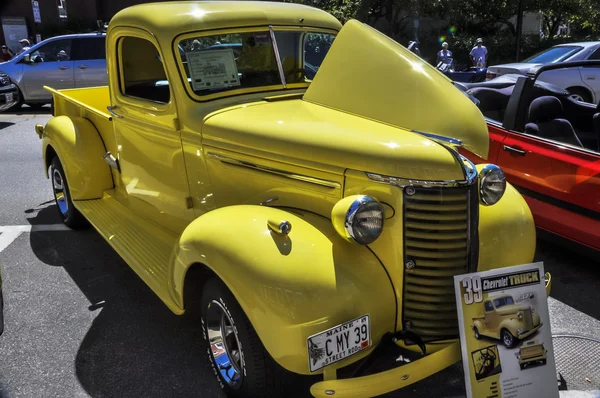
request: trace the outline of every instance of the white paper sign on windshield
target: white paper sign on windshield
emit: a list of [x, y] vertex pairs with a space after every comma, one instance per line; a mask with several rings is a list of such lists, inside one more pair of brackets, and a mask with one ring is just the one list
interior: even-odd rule
[[237, 67], [232, 49], [216, 49], [194, 52], [186, 52], [186, 55], [193, 91], [217, 88], [231, 87], [240, 85]]
[[521, 398], [543, 397], [548, 398], [559, 398], [547, 300], [543, 263], [539, 262], [473, 273], [454, 277], [466, 391], [468, 397]]

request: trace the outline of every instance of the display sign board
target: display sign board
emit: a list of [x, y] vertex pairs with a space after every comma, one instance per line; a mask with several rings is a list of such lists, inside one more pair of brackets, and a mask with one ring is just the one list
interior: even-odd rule
[[39, 6], [39, 2], [35, 0], [33, 0], [32, 3], [33, 12], [34, 18], [34, 22], [37, 23], [41, 23], [41, 16]]
[[19, 41], [20, 40], [28, 37], [28, 32], [26, 23], [25, 18], [21, 17], [2, 17], [1, 21], [6, 45], [16, 54], [21, 48]]
[[543, 263], [534, 263], [456, 276], [454, 278], [467, 397], [522, 398], [540, 397], [551, 398], [559, 398], [548, 310]]
[[191, 79], [192, 87], [194, 91], [217, 88], [239, 86], [240, 84], [236, 63], [232, 49], [216, 49], [196, 52], [186, 52], [186, 56]]

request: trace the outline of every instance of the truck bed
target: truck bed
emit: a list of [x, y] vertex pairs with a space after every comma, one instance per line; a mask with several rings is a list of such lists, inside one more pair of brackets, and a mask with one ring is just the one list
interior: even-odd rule
[[110, 104], [109, 86], [58, 90], [45, 86], [44, 88], [53, 94], [54, 116], [82, 117], [91, 121], [99, 132], [107, 150], [116, 153], [116, 146], [112, 123], [112, 118], [107, 109]]

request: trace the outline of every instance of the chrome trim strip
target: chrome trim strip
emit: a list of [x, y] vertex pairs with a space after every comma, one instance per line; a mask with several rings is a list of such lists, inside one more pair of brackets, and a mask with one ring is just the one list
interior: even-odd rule
[[437, 142], [441, 142], [443, 144], [447, 144], [455, 146], [460, 146], [460, 147], [464, 146], [463, 142], [461, 140], [454, 138], [447, 137], [430, 133], [427, 133], [415, 130], [410, 131], [424, 136], [433, 140]]
[[407, 186], [423, 187], [427, 188], [444, 187], [450, 187], [467, 186], [472, 184], [477, 181], [478, 174], [475, 165], [470, 160], [446, 147], [463, 166], [462, 169], [465, 180], [459, 180], [434, 181], [422, 180], [416, 180], [405, 178], [382, 175], [375, 173], [366, 172], [367, 177], [372, 181], [384, 183], [396, 186], [403, 188]]
[[286, 82], [281, 60], [274, 31], [272, 26], [270, 25], [269, 27], [270, 35], [272, 42], [278, 67], [279, 73], [283, 87], [284, 88], [286, 88]]
[[269, 173], [296, 180], [330, 188], [337, 189], [341, 189], [341, 184], [336, 182], [308, 176], [294, 173], [283, 170], [260, 165], [253, 163], [232, 158], [215, 153], [209, 152], [207, 156], [217, 159], [223, 163], [244, 167], [258, 171]]

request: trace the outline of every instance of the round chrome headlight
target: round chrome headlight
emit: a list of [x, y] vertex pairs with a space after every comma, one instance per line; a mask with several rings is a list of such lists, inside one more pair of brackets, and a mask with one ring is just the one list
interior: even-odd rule
[[492, 205], [498, 202], [502, 197], [506, 189], [506, 179], [504, 173], [498, 166], [491, 164], [484, 167], [479, 173], [480, 195], [481, 201], [486, 205]]
[[384, 210], [382, 205], [375, 199], [367, 196], [363, 196], [352, 203], [349, 208], [346, 214], [345, 227], [348, 233], [357, 243], [367, 245], [375, 241], [380, 235], [383, 229], [384, 217]]
[[523, 320], [523, 316], [524, 317], [522, 312], [519, 312], [518, 314], [518, 318], [519, 320]]
[[367, 245], [375, 241], [382, 233], [385, 215], [383, 206], [375, 199], [371, 197], [362, 195], [354, 195], [342, 199], [336, 204], [332, 210], [332, 222], [338, 234], [348, 241], [355, 242], [360, 244]]

